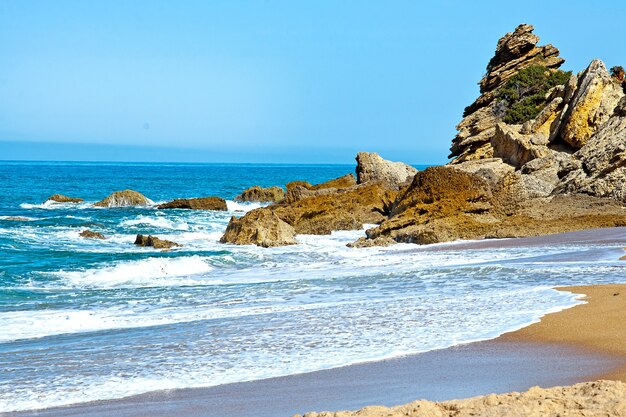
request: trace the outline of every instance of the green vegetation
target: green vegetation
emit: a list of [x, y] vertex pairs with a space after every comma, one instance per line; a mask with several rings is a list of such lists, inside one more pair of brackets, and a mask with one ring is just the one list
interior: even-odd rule
[[547, 103], [545, 96], [550, 89], [556, 86], [565, 84], [571, 75], [571, 71], [567, 72], [559, 70], [550, 70], [543, 66], [538, 65], [534, 65], [523, 69], [509, 79], [499, 92], [498, 96], [503, 114], [503, 121], [508, 124], [519, 124], [535, 118]]

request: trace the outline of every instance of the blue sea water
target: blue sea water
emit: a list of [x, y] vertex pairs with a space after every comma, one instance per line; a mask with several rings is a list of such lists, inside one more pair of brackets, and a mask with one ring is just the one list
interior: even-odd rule
[[[299, 245], [268, 249], [217, 243], [230, 218], [260, 205], [233, 203], [232, 198], [250, 185], [281, 185], [297, 179], [317, 183], [354, 171], [354, 166], [314, 165], [124, 164], [42, 162], [0, 162], [0, 412], [41, 408], [125, 396], [161, 389], [207, 386], [279, 376], [416, 353], [492, 337], [535, 321], [543, 314], [579, 303], [572, 295], [550, 289], [555, 285], [624, 281], [624, 266], [617, 261], [620, 244], [583, 243], [518, 248], [462, 249], [444, 244], [434, 251], [407, 244], [384, 248], [352, 249], [344, 246], [364, 234], [364, 230], [336, 232], [328, 236], [299, 235]], [[135, 189], [157, 203], [180, 197], [222, 196], [228, 200], [228, 212], [171, 210], [163, 212], [152, 207], [106, 209], [91, 206], [114, 190]], [[182, 248], [168, 252], [134, 246], [135, 234], [148, 233], [183, 244]], [[86, 199], [82, 204], [42, 203], [54, 192]], [[107, 240], [89, 240], [78, 236], [86, 228], [103, 233]]]

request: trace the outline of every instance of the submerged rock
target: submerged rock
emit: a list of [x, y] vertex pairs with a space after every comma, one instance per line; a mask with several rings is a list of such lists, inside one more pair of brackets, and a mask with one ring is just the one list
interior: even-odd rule
[[227, 211], [227, 205], [225, 200], [219, 197], [210, 196], [210, 197], [183, 199], [176, 199], [170, 202], [162, 204], [157, 206], [157, 209], [182, 209], [205, 210]]
[[296, 233], [293, 227], [282, 220], [271, 210], [267, 208], [260, 208], [251, 211], [241, 218], [232, 217], [228, 225], [224, 234], [220, 240], [221, 243], [229, 243], [241, 245], [248, 244], [252, 244], [263, 247], [270, 247], [297, 244], [295, 237]]
[[134, 243], [136, 245], [146, 247], [153, 247], [156, 249], [169, 249], [175, 247], [180, 247], [183, 246], [175, 242], [166, 240], [150, 235], [146, 235], [138, 234]]
[[26, 217], [14, 216], [7, 216], [9, 217], [5, 217], [1, 218], [1, 220], [10, 221], [31, 221], [32, 219]]
[[79, 235], [80, 237], [94, 239], [105, 239], [104, 235], [98, 232], [92, 231], [87, 229], [82, 231]]
[[49, 197], [48, 197], [46, 201], [50, 201], [62, 203], [77, 203], [85, 201], [81, 198], [74, 198], [59, 194], [55, 194]]
[[95, 207], [118, 207], [141, 206], [151, 205], [153, 202], [137, 191], [127, 189], [122, 191], [116, 191], [112, 193], [107, 197], [101, 201], [94, 204]]
[[285, 192], [283, 188], [276, 186], [269, 187], [265, 188], [258, 186], [254, 186], [245, 190], [240, 194], [234, 198], [234, 201], [241, 202], [277, 202], [282, 201], [285, 197]]
[[390, 187], [396, 189], [403, 185], [406, 185], [414, 176], [418, 172], [416, 168], [401, 162], [394, 162], [383, 159], [377, 153], [359, 152], [356, 157], [357, 165], [356, 169], [357, 179], [357, 183], [361, 184], [380, 181]]

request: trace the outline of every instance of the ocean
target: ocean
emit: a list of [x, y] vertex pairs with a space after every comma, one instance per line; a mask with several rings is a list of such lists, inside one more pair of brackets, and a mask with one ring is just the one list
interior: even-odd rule
[[[555, 291], [552, 286], [624, 281], [624, 265], [617, 260], [621, 246], [611, 243], [580, 243], [527, 247], [473, 248], [441, 243], [427, 249], [406, 243], [384, 248], [351, 249], [345, 245], [365, 234], [363, 230], [335, 232], [327, 236], [299, 235], [299, 245], [267, 249], [217, 243], [230, 218], [260, 205], [234, 203], [233, 197], [251, 185], [272, 186], [299, 179], [318, 183], [355, 171], [352, 165], [169, 164], [132, 163], [0, 162], [0, 412], [36, 409], [127, 396], [156, 390], [209, 386], [281, 376], [418, 353], [491, 338], [537, 321], [544, 314], [581, 303], [571, 293]], [[91, 207], [114, 190], [135, 189], [157, 203], [183, 197], [220, 196], [228, 200], [228, 212], [171, 210], [163, 212], [152, 207], [108, 209]], [[168, 252], [133, 245], [137, 233], [154, 235], [183, 244], [182, 248]], [[80, 204], [42, 204], [48, 196], [57, 193], [86, 199]], [[90, 240], [78, 236], [86, 228], [103, 233], [107, 240]]]

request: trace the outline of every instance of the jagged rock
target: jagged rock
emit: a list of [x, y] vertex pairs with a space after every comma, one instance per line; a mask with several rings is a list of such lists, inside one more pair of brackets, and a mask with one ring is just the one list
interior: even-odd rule
[[565, 121], [560, 132], [561, 138], [575, 149], [580, 149], [602, 124], [608, 120], [612, 115], [617, 104], [624, 95], [621, 83], [610, 75], [602, 61], [594, 60], [584, 72], [579, 76], [576, 90], [568, 105], [568, 109], [565, 115]]
[[[559, 55], [558, 49], [551, 45], [541, 46], [535, 46], [540, 39], [531, 32], [535, 29], [530, 25], [522, 24], [499, 40], [495, 54], [487, 66], [487, 73], [479, 83], [481, 94], [476, 101], [465, 109], [464, 118], [457, 126], [458, 133], [454, 140], [450, 149], [451, 153], [449, 157], [455, 158], [451, 163], [459, 163], [470, 160], [498, 157], [493, 151], [492, 140], [496, 132], [496, 126], [502, 119], [502, 112], [497, 98], [499, 91], [506, 81], [523, 69], [533, 65], [540, 65], [550, 69], [557, 69], [564, 61]], [[549, 104], [553, 107], [539, 118], [536, 123], [540, 126], [531, 127], [536, 130], [541, 126], [550, 126], [560, 113], [555, 107], [559, 107], [560, 103]], [[549, 99], [554, 100], [562, 93], [558, 90], [553, 90]]]
[[314, 185], [304, 181], [296, 181], [286, 184], [287, 193], [284, 201], [287, 203], [291, 203], [306, 198], [315, 196], [331, 194], [344, 189], [352, 187], [356, 185], [356, 180], [353, 174], [347, 174], [320, 184]]
[[92, 231], [87, 229], [82, 231], [79, 235], [80, 237], [94, 239], [105, 239], [104, 235], [98, 232]]
[[540, 134], [525, 135], [520, 132], [522, 126], [516, 125], [511, 126], [504, 123], [497, 123], [495, 130], [495, 134], [491, 141], [494, 152], [494, 157], [500, 158], [505, 162], [515, 167], [520, 167], [533, 159], [546, 156], [550, 151], [547, 147], [548, 137]]
[[134, 243], [136, 245], [146, 247], [152, 247], [156, 249], [169, 249], [175, 247], [181, 247], [182, 245], [172, 241], [161, 239], [157, 237], [151, 235], [147, 235], [138, 234]]
[[225, 200], [219, 197], [210, 196], [210, 197], [183, 199], [176, 199], [170, 202], [158, 205], [156, 209], [182, 209], [205, 210], [209, 210], [226, 211], [228, 208]]
[[242, 202], [277, 202], [282, 201], [285, 197], [285, 192], [283, 188], [276, 186], [269, 187], [265, 188], [258, 186], [254, 186], [245, 190], [240, 194], [234, 198], [235, 201]]
[[397, 188], [408, 183], [414, 176], [417, 172], [417, 169], [401, 162], [394, 162], [383, 159], [377, 153], [359, 152], [356, 157], [357, 165], [356, 171], [357, 177], [357, 183], [360, 184], [379, 181], [392, 188]]
[[500, 158], [490, 158], [492, 159], [471, 160], [449, 166], [452, 168], [457, 169], [477, 175], [484, 179], [493, 187], [500, 182], [503, 177], [514, 171], [515, 168], [511, 165], [506, 163]]
[[114, 192], [107, 197], [103, 200], [94, 204], [95, 207], [117, 207], [140, 206], [144, 206], [148, 205], [153, 204], [153, 202], [140, 193], [136, 191], [127, 189], [128, 190], [118, 191]]
[[377, 224], [384, 220], [389, 212], [391, 202], [395, 199], [397, 191], [391, 190], [379, 183], [372, 183], [340, 189], [324, 189], [318, 190], [319, 194], [314, 195], [287, 203], [271, 206], [272, 210], [283, 220], [294, 227], [298, 234], [328, 234], [336, 230], [357, 230], [362, 228], [364, 224]]
[[293, 227], [282, 220], [269, 208], [260, 208], [251, 211], [241, 218], [232, 217], [228, 225], [224, 234], [220, 240], [221, 243], [244, 244], [252, 244], [263, 247], [270, 247], [297, 244], [295, 237], [296, 233]]
[[77, 203], [85, 201], [81, 198], [74, 198], [59, 194], [55, 194], [49, 197], [48, 197], [46, 201], [51, 201], [61, 203]]
[[480, 217], [491, 208], [491, 190], [489, 184], [480, 176], [449, 167], [431, 167], [416, 174], [410, 186], [400, 193], [392, 205], [390, 218], [384, 221], [378, 227], [365, 231], [368, 239], [390, 238], [398, 242], [425, 244], [464, 238], [468, 233], [468, 228], [480, 229], [476, 217]]
[[598, 197], [608, 197], [626, 204], [626, 97], [619, 102], [613, 115], [586, 143], [574, 156], [580, 161], [580, 168], [569, 171], [564, 177], [554, 193], [583, 193]]

